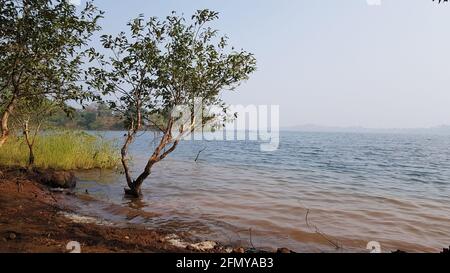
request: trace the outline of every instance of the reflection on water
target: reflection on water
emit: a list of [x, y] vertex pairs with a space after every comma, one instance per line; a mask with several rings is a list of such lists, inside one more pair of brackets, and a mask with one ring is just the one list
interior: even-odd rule
[[[258, 247], [286, 247], [299, 251], [336, 251], [327, 239], [331, 238], [348, 251], [363, 251], [369, 241], [380, 241], [384, 250], [401, 249], [412, 251], [436, 251], [450, 244], [450, 138], [442, 136], [388, 135], [375, 134], [313, 133], [283, 132], [281, 136], [280, 149], [274, 152], [260, 152], [258, 143], [241, 141], [201, 142], [185, 142], [168, 158], [154, 167], [152, 175], [144, 185], [144, 200], [132, 201], [123, 198], [123, 188], [126, 184], [122, 174], [112, 171], [92, 171], [79, 173], [80, 181], [78, 191], [83, 194], [87, 190], [93, 196], [103, 201], [105, 205], [89, 207], [89, 203], [84, 204], [84, 209], [91, 213], [98, 213], [110, 220], [170, 229], [209, 239], [219, 239], [226, 243], [235, 244], [252, 244]], [[153, 134], [148, 133], [139, 138], [132, 146], [133, 168], [135, 176], [142, 169], [147, 157], [151, 153]], [[118, 132], [103, 132], [106, 137], [120, 139], [124, 133]], [[198, 151], [206, 147], [195, 163]], [[327, 237], [319, 235], [316, 229]]]

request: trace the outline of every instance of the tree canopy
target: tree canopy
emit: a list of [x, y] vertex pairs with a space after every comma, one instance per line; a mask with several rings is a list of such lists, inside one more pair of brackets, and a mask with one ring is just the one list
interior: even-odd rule
[[5, 142], [9, 134], [8, 121], [16, 106], [21, 100], [37, 98], [44, 96], [48, 99], [61, 101], [74, 100], [82, 101], [90, 97], [81, 83], [83, 74], [81, 67], [84, 61], [84, 53], [83, 48], [87, 45], [92, 34], [99, 29], [97, 22], [103, 15], [91, 2], [87, 2], [84, 8], [79, 13], [75, 6], [64, 0], [0, 0], [0, 100], [2, 115], [0, 146]]

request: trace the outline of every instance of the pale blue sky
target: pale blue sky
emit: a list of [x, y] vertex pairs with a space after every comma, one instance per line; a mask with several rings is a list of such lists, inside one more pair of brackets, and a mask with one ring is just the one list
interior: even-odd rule
[[406, 127], [427, 127], [450, 123], [450, 4], [438, 4], [428, 0], [381, 0], [381, 6], [369, 6], [365, 0], [271, 0], [129, 0], [125, 1], [109, 0], [96, 0], [97, 5], [107, 13], [102, 22], [104, 33], [113, 34], [126, 29], [125, 22], [141, 13], [150, 16], [164, 17], [174, 10], [190, 16], [197, 9], [208, 8], [220, 12], [220, 20], [214, 26], [230, 37], [232, 44], [254, 53], [258, 61], [258, 71], [234, 93], [223, 97], [231, 104], [279, 104], [281, 114], [281, 126], [312, 124], [331, 126], [359, 126], [379, 128]]

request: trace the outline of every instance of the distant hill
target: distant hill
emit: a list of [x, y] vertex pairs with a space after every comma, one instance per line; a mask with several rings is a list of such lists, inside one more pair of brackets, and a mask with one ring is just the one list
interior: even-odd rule
[[381, 133], [404, 134], [429, 134], [450, 135], [450, 125], [445, 125], [427, 128], [396, 128], [382, 129], [359, 127], [334, 127], [322, 126], [311, 124], [305, 124], [307, 125], [302, 125], [290, 127], [285, 127], [281, 130], [291, 131], [310, 132], [336, 132], [359, 133]]

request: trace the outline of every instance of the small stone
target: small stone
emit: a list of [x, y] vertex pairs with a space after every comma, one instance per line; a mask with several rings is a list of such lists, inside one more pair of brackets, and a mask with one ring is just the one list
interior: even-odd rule
[[208, 251], [215, 248], [214, 247], [218, 244], [216, 242], [212, 241], [203, 241], [205, 242], [195, 243], [197, 244], [192, 244], [192, 247], [196, 249], [196, 250], [203, 251]]
[[7, 242], [7, 240], [4, 236], [2, 239], [3, 242]]
[[244, 248], [240, 247], [238, 248], [236, 248], [232, 251], [235, 253], [245, 253], [245, 252]]
[[277, 251], [277, 253], [281, 253], [285, 254], [288, 253], [292, 253], [292, 251], [286, 248], [278, 248]]
[[17, 237], [15, 233], [10, 233], [9, 235], [9, 239], [13, 240], [17, 238], [15, 237]]
[[195, 251], [196, 249], [191, 245], [187, 245], [186, 248], [186, 250], [191, 251]]
[[131, 238], [128, 236], [123, 237], [127, 240], [129, 240]]
[[233, 248], [231, 247], [227, 247], [226, 249], [225, 247], [225, 252], [228, 253], [232, 253], [233, 252]]

